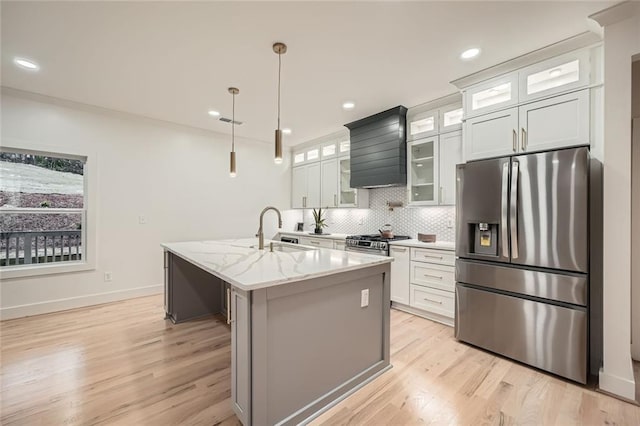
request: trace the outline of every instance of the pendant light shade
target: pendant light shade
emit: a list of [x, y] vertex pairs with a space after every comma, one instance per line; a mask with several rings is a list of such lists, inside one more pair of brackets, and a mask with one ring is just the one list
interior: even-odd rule
[[233, 178], [237, 176], [236, 167], [236, 163], [235, 140], [235, 95], [239, 94], [239, 89], [231, 86], [228, 90], [232, 95], [232, 100], [233, 98], [232, 105], [232, 148], [230, 154], [230, 170], [229, 175]]
[[273, 45], [273, 49], [276, 54], [278, 54], [278, 83], [277, 106], [277, 128], [275, 131], [275, 151], [274, 162], [277, 164], [281, 164], [283, 160], [282, 159], [282, 131], [280, 128], [280, 113], [281, 79], [281, 56], [287, 51], [287, 47], [284, 43], [278, 42]]

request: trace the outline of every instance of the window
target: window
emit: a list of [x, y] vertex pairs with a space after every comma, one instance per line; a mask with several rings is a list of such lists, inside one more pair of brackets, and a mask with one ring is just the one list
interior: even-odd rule
[[0, 235], [0, 269], [4, 271], [17, 269], [49, 266], [63, 264], [86, 264], [87, 239], [86, 234], [87, 224], [86, 157], [48, 153], [3, 147], [0, 151], [0, 224], [2, 231]]

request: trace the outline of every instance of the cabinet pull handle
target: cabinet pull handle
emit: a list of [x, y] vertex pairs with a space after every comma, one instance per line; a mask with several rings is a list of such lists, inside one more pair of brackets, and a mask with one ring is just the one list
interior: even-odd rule
[[426, 258], [431, 258], [438, 259], [442, 260], [443, 258], [442, 256], [438, 256], [425, 254], [423, 256]]
[[398, 248], [392, 247], [391, 250], [394, 251], [401, 252], [405, 252], [408, 250], [405, 248]]
[[319, 245], [320, 243], [316, 241], [310, 241], [310, 243], [315, 245]]
[[521, 147], [522, 151], [525, 151], [525, 146], [526, 148], [525, 141], [525, 134], [526, 136], [525, 129], [523, 128], [521, 128]]
[[229, 326], [232, 322], [231, 315], [231, 289], [229, 288], [226, 289], [227, 307], [227, 316], [226, 321]]
[[337, 201], [337, 194], [334, 194], [334, 206], [338, 207], [337, 206], [338, 204]]
[[426, 277], [436, 278], [437, 279], [442, 280], [443, 278], [442, 276], [438, 276], [429, 274], [422, 274]]
[[306, 199], [307, 197], [305, 196], [301, 197], [303, 198], [303, 207], [307, 208], [306, 207]]
[[427, 298], [423, 298], [424, 301], [429, 301], [427, 302], [435, 303], [441, 305], [442, 305], [442, 301], [435, 300]]
[[439, 190], [439, 202], [442, 203], [443, 199], [443, 189], [440, 185]]
[[522, 140], [521, 142], [523, 151], [526, 150], [527, 146], [527, 133], [525, 129], [523, 128], [521, 128], [522, 134]]
[[517, 151], [517, 132], [514, 128], [513, 130], [513, 140], [512, 145], [514, 153], [515, 152]]

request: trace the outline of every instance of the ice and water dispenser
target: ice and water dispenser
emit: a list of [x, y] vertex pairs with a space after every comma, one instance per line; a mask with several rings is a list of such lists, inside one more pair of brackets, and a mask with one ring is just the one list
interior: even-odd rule
[[493, 256], [498, 257], [499, 223], [481, 223], [468, 223], [471, 242], [470, 247], [473, 253], [480, 255]]

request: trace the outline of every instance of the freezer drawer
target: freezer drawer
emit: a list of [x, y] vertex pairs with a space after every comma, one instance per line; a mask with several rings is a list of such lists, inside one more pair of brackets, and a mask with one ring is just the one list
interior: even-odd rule
[[457, 284], [456, 288], [455, 337], [460, 340], [581, 383], [587, 383], [587, 314], [583, 308], [572, 309], [486, 291]]
[[514, 293], [577, 305], [586, 306], [588, 301], [588, 275], [575, 273], [562, 273], [524, 269], [508, 266], [500, 266], [493, 264], [458, 259], [456, 263], [456, 272], [457, 282], [496, 289]]

